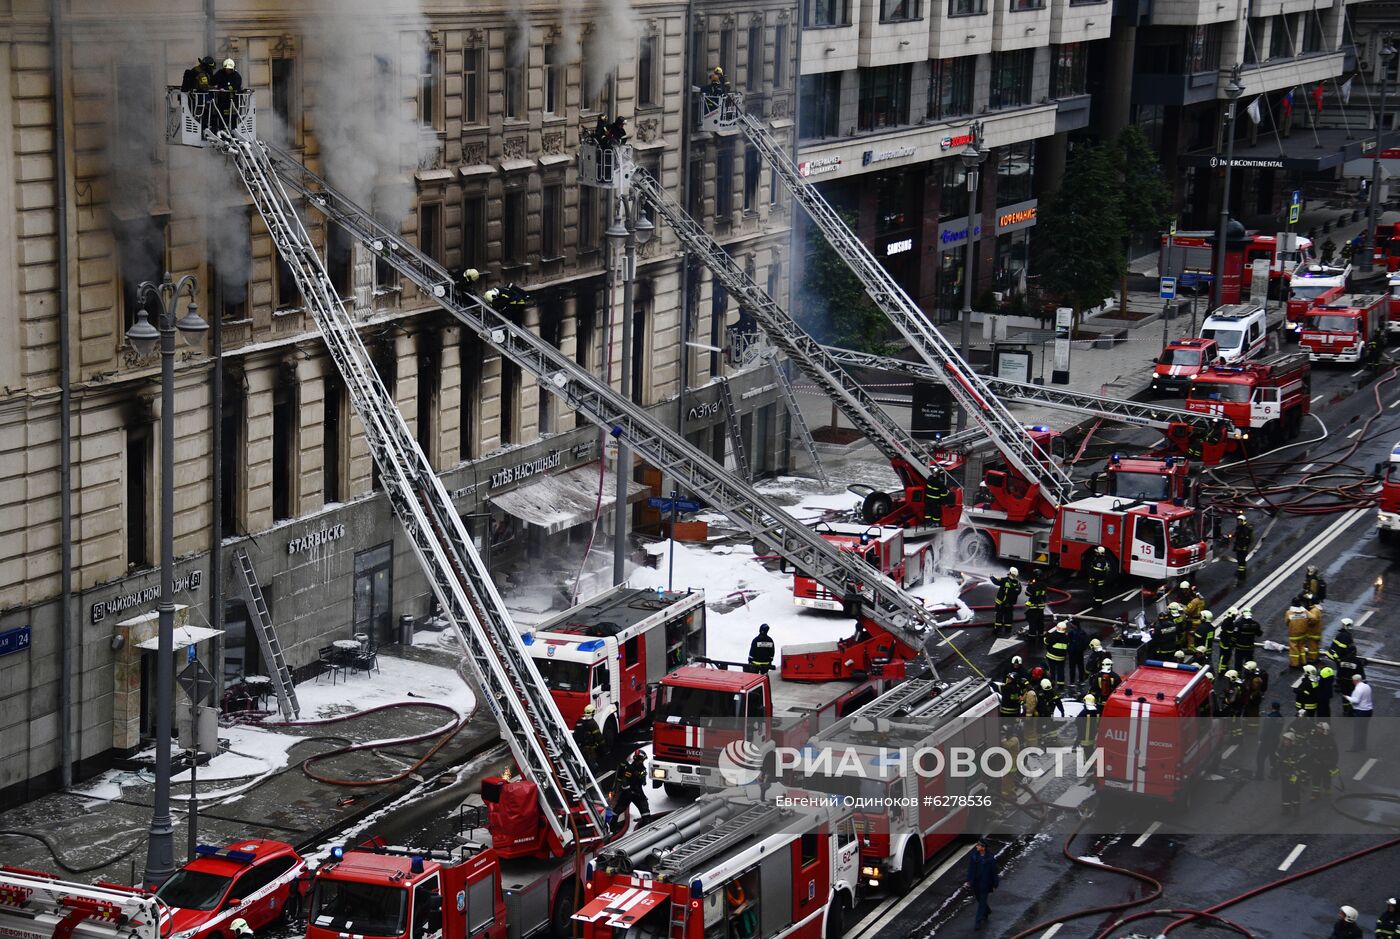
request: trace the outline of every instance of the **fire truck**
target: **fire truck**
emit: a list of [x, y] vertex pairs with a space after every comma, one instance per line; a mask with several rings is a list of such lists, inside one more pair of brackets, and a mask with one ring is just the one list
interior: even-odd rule
[[616, 736], [648, 718], [654, 709], [655, 686], [665, 674], [705, 654], [705, 596], [703, 591], [670, 592], [632, 588], [619, 585], [524, 632], [523, 641], [567, 726], [574, 727], [590, 702], [609, 751]]
[[[932, 573], [932, 546], [926, 543], [915, 546], [906, 544], [904, 527], [821, 522], [814, 526], [814, 531], [839, 550], [851, 553], [905, 588], [924, 584]], [[793, 587], [794, 603], [798, 606], [816, 610], [841, 611], [845, 600], [799, 570], [794, 575]]]
[[[1270, 275], [1270, 297], [1283, 296], [1299, 266], [1315, 261], [1312, 240], [1295, 235], [1296, 247], [1280, 247], [1279, 236], [1246, 232], [1233, 220], [1227, 235], [1224, 280], [1219, 303], [1238, 303], [1249, 296], [1254, 262], [1258, 260], [1268, 260]], [[1173, 235], [1161, 234], [1158, 269], [1164, 273], [1190, 273], [1213, 275], [1215, 271], [1215, 246], [1217, 233], [1213, 231], [1178, 231]], [[1171, 253], [1166, 252], [1170, 236]]]
[[0, 865], [0, 935], [22, 939], [161, 939], [170, 935], [172, 911], [159, 899], [138, 888], [102, 882], [93, 885], [64, 881], [47, 874], [16, 867]]
[[1379, 224], [1376, 229], [1373, 262], [1375, 268], [1389, 272], [1395, 272], [1400, 269], [1400, 220], [1386, 224]]
[[[912, 765], [916, 755], [927, 762], [935, 752], [949, 754], [955, 746], [977, 750], [1000, 739], [997, 692], [987, 682], [968, 677], [951, 685], [932, 679], [910, 679], [811, 738], [809, 752], [819, 756], [782, 773], [787, 785], [869, 801], [856, 805], [855, 820], [861, 844], [861, 883], [870, 889], [889, 887], [896, 895], [906, 892], [918, 879], [928, 861], [960, 835], [980, 830], [978, 808], [987, 794], [985, 781]], [[891, 754], [907, 754], [908, 764], [890, 759]]]
[[1316, 264], [1310, 264], [1294, 274], [1290, 287], [1289, 297], [1290, 301], [1315, 301], [1335, 288], [1341, 288], [1344, 293], [1349, 283], [1352, 272], [1352, 265], [1331, 266]]
[[1389, 334], [1400, 333], [1400, 270], [1389, 276], [1387, 283], [1388, 290], [1387, 311], [1387, 330]]
[[1091, 476], [1089, 482], [1091, 492], [1095, 495], [1105, 495], [1125, 499], [1159, 502], [1191, 502], [1195, 493], [1189, 460], [1178, 456], [1125, 456], [1115, 453], [1109, 457], [1106, 469]]
[[1346, 293], [1346, 286], [1341, 283], [1336, 283], [1319, 293], [1312, 291], [1304, 291], [1302, 295], [1288, 298], [1286, 305], [1287, 332], [1295, 341], [1303, 329], [1310, 311], [1317, 305], [1329, 303]]
[[169, 878], [155, 894], [172, 911], [172, 939], [220, 939], [229, 935], [228, 924], [235, 918], [244, 918], [255, 931], [276, 923], [287, 924], [295, 922], [301, 909], [300, 879], [307, 866], [291, 845], [273, 840], [247, 839], [222, 848], [198, 844], [195, 858]]
[[1300, 348], [1306, 352], [1311, 362], [1357, 363], [1365, 359], [1367, 343], [1373, 339], [1379, 340], [1385, 333], [1388, 314], [1388, 300], [1386, 294], [1344, 294], [1311, 309], [1299, 338]]
[[1195, 377], [1188, 391], [1186, 406], [1188, 410], [1225, 417], [1242, 432], [1232, 441], [1253, 452], [1297, 437], [1304, 417], [1310, 413], [1310, 365], [1305, 355], [1281, 354], [1259, 361], [1252, 361], [1233, 366], [1216, 366]]
[[1213, 339], [1193, 338], [1183, 338], [1169, 343], [1160, 356], [1154, 360], [1154, 374], [1150, 389], [1154, 394], [1183, 393], [1193, 376], [1216, 362], [1220, 357], [1219, 345]]
[[584, 903], [573, 919], [582, 924], [582, 939], [614, 939], [620, 935], [696, 939], [747, 937], [754, 939], [817, 939], [842, 935], [847, 914], [855, 907], [859, 847], [849, 809], [825, 804], [830, 799], [772, 786], [763, 796], [737, 791], [710, 794], [614, 843], [591, 863]]
[[1103, 753], [1103, 773], [1095, 777], [1100, 793], [1117, 793], [1175, 802], [1189, 798], [1189, 785], [1220, 757], [1226, 733], [1225, 722], [1211, 719], [1212, 684], [1208, 670], [1178, 663], [1168, 663], [1149, 659], [1125, 678], [1116, 692], [1103, 703], [1097, 742]]
[[1379, 496], [1378, 527], [1378, 537], [1383, 541], [1391, 541], [1400, 539], [1400, 441], [1392, 447], [1388, 461], [1377, 465], [1375, 474], [1381, 479], [1381, 488]]
[[[811, 654], [825, 662], [829, 649], [823, 643], [808, 651], [801, 645], [783, 647], [784, 670], [759, 674], [725, 663], [685, 666], [662, 679], [657, 716], [653, 722], [652, 783], [675, 797], [697, 788], [717, 789], [736, 784], [721, 765], [721, 756], [731, 747], [750, 748], [760, 756], [775, 747], [802, 747], [814, 733], [868, 703], [904, 677], [903, 662], [890, 647], [884, 663], [838, 662], [826, 681], [813, 681], [807, 672], [800, 681], [786, 677], [786, 658]], [[850, 656], [863, 655], [871, 644], [863, 643], [848, 650]]]

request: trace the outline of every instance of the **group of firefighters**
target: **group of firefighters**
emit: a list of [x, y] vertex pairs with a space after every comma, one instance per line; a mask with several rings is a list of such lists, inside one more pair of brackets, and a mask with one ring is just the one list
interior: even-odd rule
[[235, 121], [238, 105], [237, 95], [243, 91], [243, 80], [232, 58], [226, 58], [217, 69], [214, 57], [205, 55], [193, 66], [185, 71], [182, 78], [181, 91], [193, 97], [195, 104], [192, 109], [197, 113], [203, 129], [208, 129], [210, 122], [210, 109], [206, 104], [212, 100], [226, 127], [232, 126]]

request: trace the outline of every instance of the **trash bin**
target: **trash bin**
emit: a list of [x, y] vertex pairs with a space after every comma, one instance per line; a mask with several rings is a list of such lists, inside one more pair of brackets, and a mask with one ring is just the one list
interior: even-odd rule
[[412, 645], [414, 634], [414, 620], [412, 616], [408, 614], [404, 614], [400, 616], [399, 625], [399, 642], [403, 645]]

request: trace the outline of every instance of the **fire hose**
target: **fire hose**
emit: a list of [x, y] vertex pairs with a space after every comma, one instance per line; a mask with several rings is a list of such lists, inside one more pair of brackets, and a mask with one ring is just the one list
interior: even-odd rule
[[[326, 726], [384, 711], [405, 707], [429, 709], [450, 714], [453, 718], [449, 723], [422, 733], [403, 737], [349, 744], [309, 757], [300, 763], [302, 771], [309, 779], [326, 784], [347, 787], [370, 787], [401, 781], [422, 767], [459, 733], [467, 720], [449, 705], [427, 701], [401, 701], [381, 705], [365, 710], [313, 720], [282, 722], [269, 722], [263, 726], [303, 727]], [[389, 776], [365, 780], [342, 779], [317, 773], [311, 767], [319, 762], [352, 753], [421, 742], [435, 737], [440, 737], [429, 750], [408, 767]]]

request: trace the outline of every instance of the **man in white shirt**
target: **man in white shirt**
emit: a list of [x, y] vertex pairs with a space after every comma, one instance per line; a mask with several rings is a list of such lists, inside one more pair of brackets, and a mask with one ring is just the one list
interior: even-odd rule
[[1369, 723], [1373, 710], [1372, 688], [1358, 674], [1352, 677], [1353, 690], [1345, 697], [1351, 708], [1351, 716], [1356, 719], [1353, 724], [1353, 740], [1350, 752], [1363, 752], [1366, 748]]

